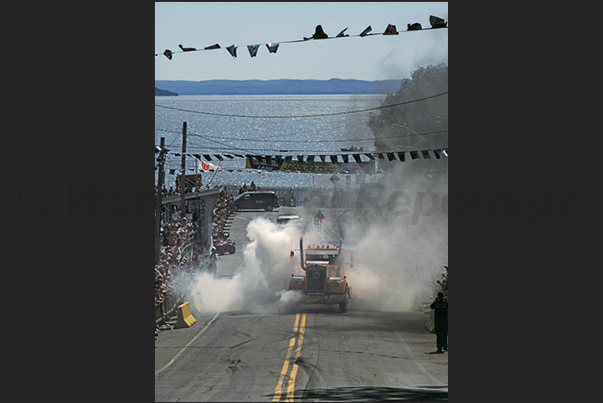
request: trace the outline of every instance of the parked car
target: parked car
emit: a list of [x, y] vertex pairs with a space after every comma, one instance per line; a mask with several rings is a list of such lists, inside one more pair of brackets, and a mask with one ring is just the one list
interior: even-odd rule
[[295, 221], [300, 219], [299, 215], [287, 214], [282, 214], [284, 215], [279, 215], [276, 220], [276, 223], [279, 224], [285, 224], [291, 221]]
[[243, 209], [261, 209], [267, 211], [271, 211], [276, 208], [280, 208], [280, 202], [275, 192], [263, 191], [255, 191], [251, 192], [245, 192], [234, 198], [234, 210], [237, 211]]

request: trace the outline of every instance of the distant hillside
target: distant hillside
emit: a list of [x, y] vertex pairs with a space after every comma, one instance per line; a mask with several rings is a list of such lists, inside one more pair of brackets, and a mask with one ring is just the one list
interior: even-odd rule
[[314, 80], [297, 80], [282, 79], [278, 80], [212, 80], [202, 81], [156, 80], [155, 85], [177, 93], [181, 95], [278, 95], [301, 94], [380, 94], [395, 93], [400, 87], [402, 80], [391, 80], [369, 81], [346, 79]]
[[155, 96], [176, 96], [179, 94], [177, 93], [166, 90], [160, 89], [156, 87], [155, 88]]

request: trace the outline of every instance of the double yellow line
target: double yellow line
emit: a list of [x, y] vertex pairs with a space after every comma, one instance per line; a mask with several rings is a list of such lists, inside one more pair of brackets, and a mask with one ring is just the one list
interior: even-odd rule
[[[298, 312], [295, 318], [295, 322], [293, 330], [294, 335], [290, 340], [286, 355], [274, 393], [273, 401], [280, 401], [285, 396], [285, 402], [294, 402], [294, 394], [295, 382], [298, 370], [297, 360], [300, 356], [305, 332], [306, 315], [304, 312], [301, 316]], [[283, 390], [286, 390], [286, 395], [284, 394]]]

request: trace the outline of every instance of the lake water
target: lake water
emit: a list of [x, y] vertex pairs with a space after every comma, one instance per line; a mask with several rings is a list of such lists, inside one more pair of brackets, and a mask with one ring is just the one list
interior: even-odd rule
[[[341, 153], [340, 148], [354, 145], [363, 147], [366, 152], [373, 151], [372, 133], [366, 124], [370, 112], [362, 112], [320, 117], [274, 118], [252, 118], [208, 115], [155, 107], [155, 144], [159, 146], [161, 137], [165, 137], [165, 143], [171, 152], [167, 160], [165, 183], [168, 188], [174, 184], [175, 175], [170, 175], [170, 169], [180, 170], [181, 157], [172, 155], [182, 151], [182, 124], [187, 121], [187, 153], [207, 154], [308, 155]], [[386, 96], [380, 95], [268, 95], [155, 97], [155, 104], [182, 109], [232, 115], [263, 116], [288, 116], [311, 115], [345, 112], [377, 107]], [[229, 184], [239, 185], [253, 181], [259, 186], [289, 186], [293, 187], [322, 186], [332, 186], [328, 179], [330, 174], [309, 174], [245, 170], [245, 159], [237, 158], [220, 162], [212, 158], [214, 164], [220, 163], [223, 172], [203, 174], [203, 185]], [[193, 174], [197, 159], [187, 156], [187, 173]], [[229, 172], [224, 169], [240, 169], [244, 172]]]

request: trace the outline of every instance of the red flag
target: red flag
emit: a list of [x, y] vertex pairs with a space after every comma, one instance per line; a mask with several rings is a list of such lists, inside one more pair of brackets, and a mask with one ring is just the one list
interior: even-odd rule
[[199, 170], [208, 171], [212, 171], [221, 170], [221, 168], [212, 163], [201, 160], [199, 160], [198, 164], [198, 168]]

